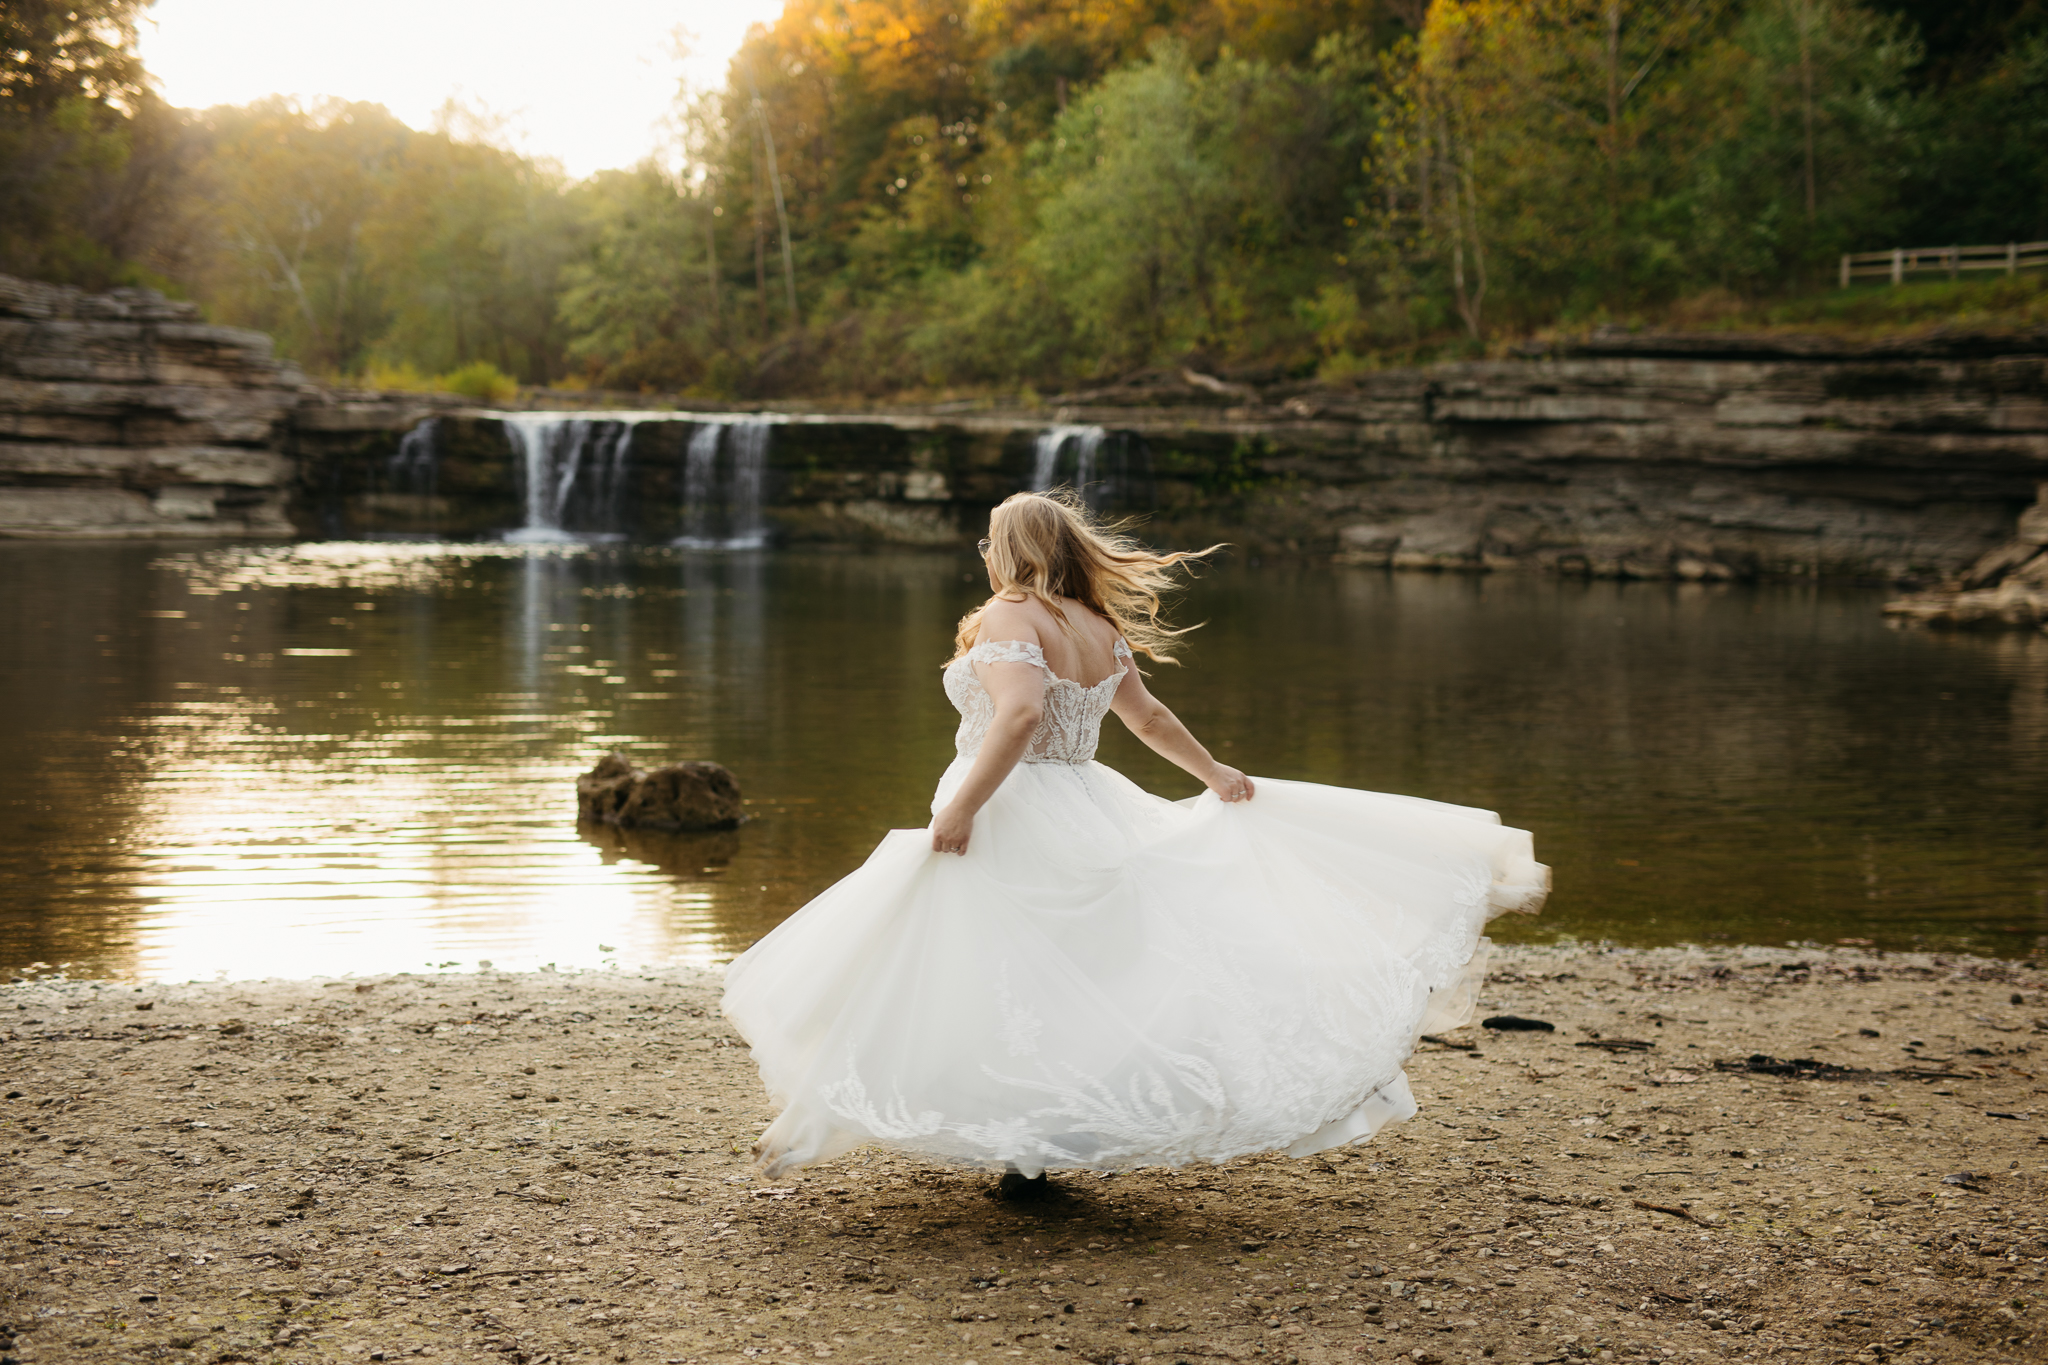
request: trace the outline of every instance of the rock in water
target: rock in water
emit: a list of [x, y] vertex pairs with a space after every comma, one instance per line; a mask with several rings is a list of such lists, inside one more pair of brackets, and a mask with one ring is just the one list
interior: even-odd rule
[[615, 750], [577, 781], [579, 823], [602, 823], [628, 828], [648, 828], [672, 830], [734, 829], [745, 819], [739, 785], [728, 769], [712, 761], [686, 761], [647, 771], [635, 768], [625, 756]]

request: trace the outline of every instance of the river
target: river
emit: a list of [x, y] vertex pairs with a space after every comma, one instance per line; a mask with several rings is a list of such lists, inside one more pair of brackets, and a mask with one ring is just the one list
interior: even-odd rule
[[[861, 861], [884, 829], [925, 823], [930, 789], [950, 755], [954, 717], [938, 685], [954, 622], [982, 593], [977, 562], [947, 554], [708, 553], [623, 547], [347, 542], [205, 548], [21, 543], [0, 544], [0, 614], [11, 648], [0, 670], [0, 967], [152, 979], [450, 969], [723, 961]], [[1221, 756], [1251, 771], [1488, 806], [1533, 832], [1558, 889], [1539, 920], [1496, 923], [1497, 937], [1659, 943], [1840, 941], [2025, 955], [2048, 951], [2048, 636], [1914, 634], [1881, 622], [1876, 591], [1808, 587], [1588, 582], [1519, 575], [1439, 576], [1297, 566], [1224, 565], [1201, 575], [1176, 612], [1197, 622], [1181, 667], [1153, 667], [1153, 686]], [[573, 778], [613, 747], [644, 763], [711, 757], [739, 775], [754, 818], [738, 832], [671, 837], [576, 829]], [[1110, 722], [1101, 758], [1170, 797], [1197, 790]]]

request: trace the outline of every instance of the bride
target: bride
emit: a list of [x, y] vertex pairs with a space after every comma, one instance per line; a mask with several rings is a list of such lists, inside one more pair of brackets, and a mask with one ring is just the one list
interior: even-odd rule
[[[1363, 1139], [1417, 1111], [1402, 1067], [1420, 1035], [1467, 1021], [1483, 969], [1483, 924], [1501, 911], [1536, 912], [1548, 891], [1548, 869], [1534, 861], [1530, 836], [1485, 811], [1406, 797], [1249, 776], [1216, 760], [1146, 687], [1132, 650], [1165, 664], [1178, 633], [1160, 621], [1160, 596], [1178, 564], [1208, 554], [1157, 554], [1095, 522], [1071, 499], [1027, 492], [996, 507], [981, 547], [993, 596], [962, 622], [943, 686], [961, 715], [954, 761], [939, 781], [929, 830], [892, 830], [863, 866], [818, 897], [729, 965], [722, 1008], [748, 1042], [778, 1114], [754, 1148], [766, 1174], [779, 1174], [874, 1143], [1003, 1172], [1006, 1193], [1033, 1188], [1047, 1170], [1212, 1162], [1276, 1148], [1296, 1157]], [[1177, 803], [1151, 795], [1092, 758], [1106, 712], [1209, 789]]]

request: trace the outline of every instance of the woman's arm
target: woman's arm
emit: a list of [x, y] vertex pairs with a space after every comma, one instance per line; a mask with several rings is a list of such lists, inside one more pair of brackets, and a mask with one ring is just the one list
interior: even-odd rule
[[1254, 794], [1254, 782], [1238, 769], [1217, 762], [1170, 709], [1150, 694], [1135, 666], [1129, 669], [1113, 697], [1111, 709], [1139, 739], [1156, 752], [1202, 782], [1225, 802], [1250, 800]]
[[[981, 663], [972, 666], [995, 705], [995, 714], [969, 773], [945, 808], [936, 813], [930, 828], [934, 852], [965, 853], [975, 813], [989, 800], [1021, 758], [1042, 716], [1046, 673], [1036, 665], [1024, 663]], [[1026, 605], [997, 598], [988, 603], [981, 620], [980, 640], [1042, 644], [1040, 635]]]
[[934, 852], [965, 853], [975, 815], [1001, 785], [1020, 760], [1042, 716], [1045, 673], [1036, 665], [1023, 663], [976, 664], [976, 672], [995, 704], [995, 714], [972, 767], [949, 803], [935, 815], [930, 828]]

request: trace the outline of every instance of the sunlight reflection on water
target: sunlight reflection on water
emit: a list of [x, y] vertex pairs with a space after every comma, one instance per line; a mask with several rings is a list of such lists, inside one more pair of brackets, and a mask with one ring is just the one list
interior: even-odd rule
[[[0, 546], [6, 627], [20, 647], [0, 672], [0, 959], [143, 977], [298, 975], [462, 967], [714, 962], [730, 956], [862, 859], [887, 827], [921, 825], [954, 728], [937, 679], [955, 619], [977, 599], [974, 566], [945, 555], [709, 555], [612, 547], [348, 543], [177, 551], [128, 546]], [[1190, 641], [1187, 670], [1154, 669], [1154, 684], [1225, 757], [1252, 770], [1487, 806], [1532, 829], [1560, 881], [1550, 914], [1513, 935], [1568, 933], [1638, 942], [1859, 937], [2027, 952], [2040, 948], [2048, 915], [2048, 639], [1932, 636], [1887, 631], [1869, 593], [1268, 569], [1212, 572], [1182, 613], [1211, 623]], [[575, 828], [573, 778], [615, 746], [644, 763], [706, 756], [736, 770], [755, 818], [740, 832], [672, 837]], [[1111, 726], [1102, 757], [1165, 795], [1194, 788]]]

